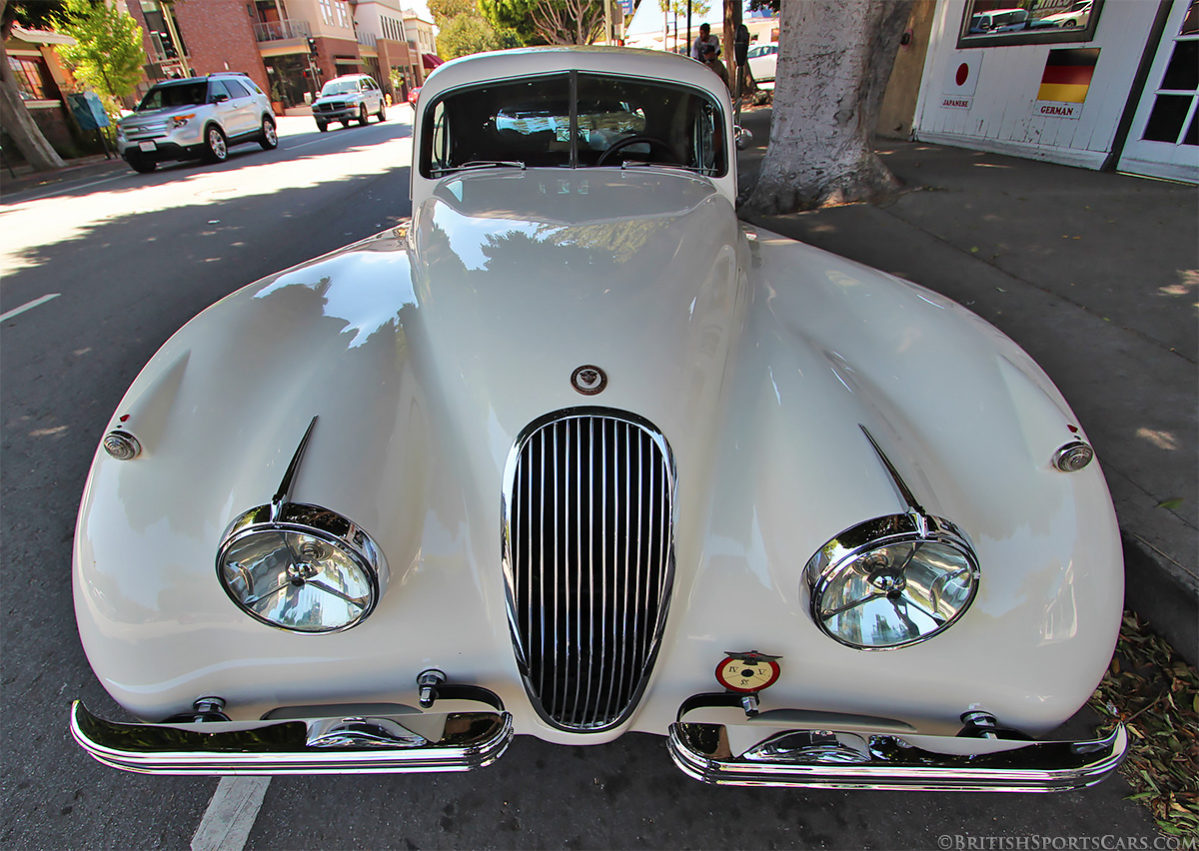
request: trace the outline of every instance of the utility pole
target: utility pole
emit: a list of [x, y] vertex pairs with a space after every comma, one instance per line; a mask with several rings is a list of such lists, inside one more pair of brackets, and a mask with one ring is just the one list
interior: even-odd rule
[[687, 13], [686, 17], [687, 23], [686, 35], [687, 55], [691, 56], [692, 44], [692, 0], [687, 0]]

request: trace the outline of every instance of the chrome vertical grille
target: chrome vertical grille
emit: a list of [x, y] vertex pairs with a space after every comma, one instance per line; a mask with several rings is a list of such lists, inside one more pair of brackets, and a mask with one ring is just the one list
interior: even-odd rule
[[667, 610], [673, 573], [673, 469], [666, 440], [651, 424], [630, 414], [604, 409], [571, 409], [534, 422], [518, 440], [509, 463], [504, 506], [504, 547], [510, 623], [526, 686], [536, 708], [551, 724], [567, 730], [598, 731], [620, 724], [634, 709], [651, 671]]

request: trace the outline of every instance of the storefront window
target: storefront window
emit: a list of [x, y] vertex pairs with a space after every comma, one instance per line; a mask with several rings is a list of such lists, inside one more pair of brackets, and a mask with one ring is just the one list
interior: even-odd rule
[[1032, 43], [1086, 42], [1093, 39], [1103, 0], [967, 0], [957, 46], [961, 48]]
[[312, 66], [307, 56], [300, 54], [264, 58], [270, 87], [269, 96], [272, 101], [282, 103], [286, 108], [307, 103], [306, 93], [310, 98], [315, 91], [312, 73]]

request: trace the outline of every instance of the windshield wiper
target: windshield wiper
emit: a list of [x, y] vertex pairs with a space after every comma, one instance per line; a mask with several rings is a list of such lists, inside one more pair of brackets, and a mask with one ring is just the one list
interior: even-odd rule
[[477, 161], [470, 161], [459, 166], [444, 167], [431, 169], [431, 174], [435, 177], [462, 170], [471, 169], [503, 167], [518, 168], [524, 171], [526, 167], [524, 162], [511, 160], [507, 161], [503, 160], [479, 160]]
[[658, 167], [680, 169], [702, 174], [706, 173], [703, 169], [680, 163], [652, 162], [648, 161], [626, 160], [622, 160], [621, 165], [622, 170], [629, 167]]

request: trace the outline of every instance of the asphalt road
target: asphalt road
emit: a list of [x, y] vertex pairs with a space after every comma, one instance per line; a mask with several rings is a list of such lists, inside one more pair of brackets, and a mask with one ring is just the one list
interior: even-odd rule
[[[182, 848], [190, 845], [218, 787], [218, 780], [138, 776], [109, 769], [87, 758], [67, 734], [67, 704], [77, 696], [103, 715], [119, 712], [91, 674], [75, 632], [70, 581], [71, 540], [80, 493], [96, 443], [126, 387], [159, 345], [196, 312], [249, 281], [383, 229], [408, 215], [409, 110], [395, 108], [388, 123], [321, 134], [304, 119], [284, 119], [279, 150], [238, 147], [224, 165], [176, 165], [147, 176], [122, 171], [7, 195], [0, 204], [0, 314], [35, 305], [0, 322], [2, 473], [0, 484], [3, 698], [0, 846], [7, 848]], [[661, 738], [636, 733], [604, 747], [566, 748], [520, 738], [496, 766], [471, 774], [271, 779], [245, 848], [611, 847], [728, 848], [1003, 848], [989, 837], [1076, 838], [1073, 847], [1097, 847], [1101, 836], [1152, 843], [1154, 827], [1118, 777], [1088, 791], [1050, 796], [715, 789], [688, 780], [670, 764]]]

